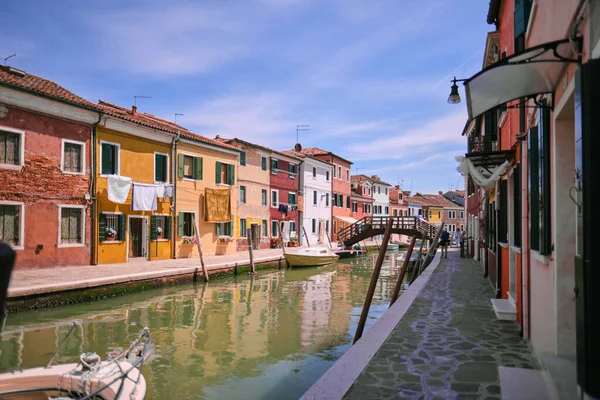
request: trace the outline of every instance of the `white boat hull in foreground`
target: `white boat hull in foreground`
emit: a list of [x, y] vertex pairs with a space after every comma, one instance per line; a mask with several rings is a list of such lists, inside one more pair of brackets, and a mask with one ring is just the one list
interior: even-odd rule
[[321, 266], [330, 264], [336, 262], [340, 257], [330, 249], [325, 247], [314, 247], [312, 248], [304, 248], [292, 253], [286, 253], [285, 256], [286, 261], [293, 267], [298, 267]]

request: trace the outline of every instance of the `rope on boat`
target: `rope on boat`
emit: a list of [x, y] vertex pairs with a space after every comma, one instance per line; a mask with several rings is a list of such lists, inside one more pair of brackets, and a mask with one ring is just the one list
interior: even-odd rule
[[[49, 397], [48, 400], [72, 400], [74, 395], [83, 394], [84, 398], [88, 398], [91, 394], [98, 394], [117, 380], [100, 388], [101, 380], [116, 373], [121, 372], [121, 379], [128, 379], [128, 371], [123, 371], [120, 364], [121, 361], [138, 357], [146, 357], [145, 350], [145, 346], [140, 346], [141, 341], [145, 336], [147, 344], [150, 339], [150, 332], [148, 327], [144, 327], [126, 350], [122, 351], [113, 351], [109, 353], [106, 361], [104, 363], [98, 354], [91, 352], [82, 353], [80, 356], [80, 362], [74, 369], [60, 376], [57, 383], [57, 388], [60, 394], [61, 388], [61, 383], [64, 377], [68, 375], [67, 386], [67, 391], [70, 397]], [[74, 374], [80, 378], [76, 394], [73, 393], [72, 384]], [[96, 389], [92, 392], [93, 384], [95, 380]]]

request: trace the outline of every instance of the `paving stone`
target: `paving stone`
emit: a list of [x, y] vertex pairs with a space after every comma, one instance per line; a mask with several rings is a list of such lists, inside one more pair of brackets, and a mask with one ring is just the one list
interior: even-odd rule
[[399, 398], [416, 399], [449, 398], [466, 399], [493, 398], [500, 395], [498, 366], [517, 366], [527, 368], [538, 368], [529, 343], [519, 336], [520, 329], [514, 321], [497, 321], [490, 300], [495, 294], [487, 279], [482, 279], [482, 270], [479, 263], [471, 259], [459, 258], [457, 254], [449, 254], [449, 258], [443, 260], [385, 343], [359, 377], [345, 397], [351, 399]]

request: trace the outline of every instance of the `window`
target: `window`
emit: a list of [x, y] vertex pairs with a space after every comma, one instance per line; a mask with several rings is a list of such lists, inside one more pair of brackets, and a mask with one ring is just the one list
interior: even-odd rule
[[297, 174], [297, 165], [293, 164], [289, 164], [288, 169], [289, 175], [290, 173], [290, 177], [292, 177], [291, 175], [293, 175]]
[[429, 217], [431, 220], [432, 216], [432, 212], [430, 209], [429, 213]]
[[388, 195], [388, 189], [386, 186], [385, 191], [385, 195]]
[[442, 219], [441, 218], [441, 212], [438, 212], [438, 218]]
[[367, 206], [366, 204], [362, 204], [362, 213], [365, 214], [367, 213]]
[[389, 208], [387, 205], [385, 208], [385, 214], [388, 215], [389, 215]]
[[277, 208], [279, 203], [278, 200], [278, 190], [271, 190], [271, 207]]
[[513, 197], [514, 213], [513, 211], [514, 238], [513, 245], [521, 248], [521, 224], [522, 220], [521, 211], [521, 164], [517, 163], [514, 169], [513, 178]]
[[296, 227], [296, 222], [294, 221], [290, 221], [290, 234], [297, 232]]
[[246, 164], [246, 153], [245, 151], [241, 151], [240, 153], [239, 162], [241, 166], [245, 166]]
[[381, 188], [379, 185], [377, 188], [378, 194], [381, 194]]
[[179, 154], [178, 157], [178, 178], [184, 178], [198, 180], [203, 179], [203, 159], [200, 157], [194, 157], [189, 155]]
[[101, 213], [99, 217], [99, 240], [102, 242], [120, 242], [126, 240], [125, 232], [126, 234], [125, 214], [105, 213]]
[[261, 222], [262, 228], [262, 236], [264, 237], [268, 237], [268, 221], [266, 220], [262, 220], [262, 224]]
[[119, 174], [120, 164], [119, 158], [120, 156], [120, 147], [118, 144], [106, 142], [101, 141], [101, 175]]
[[314, 167], [312, 169], [312, 175], [315, 179], [317, 175], [317, 169], [318, 168]]
[[291, 205], [296, 205], [296, 194], [291, 192], [289, 192], [288, 195], [288, 204]]
[[244, 186], [240, 186], [240, 203], [245, 204], [246, 202], [246, 187]]
[[448, 218], [451, 219], [455, 219], [456, 217], [456, 211], [448, 211]]
[[346, 199], [346, 208], [349, 209], [351, 208], [351, 200], [350, 196], [347, 196]]
[[422, 214], [422, 209], [418, 209], [418, 215], [421, 216]]
[[336, 233], [337, 231], [337, 222], [334, 218], [333, 223], [333, 232]]
[[326, 181], [329, 181], [330, 179], [330, 171], [326, 171]]
[[312, 233], [316, 233], [316, 219], [313, 218], [311, 222], [312, 222]]
[[155, 182], [168, 182], [168, 156], [165, 154], [155, 153], [155, 161], [154, 165], [155, 175]]
[[326, 233], [329, 233], [329, 220], [326, 220], [325, 223], [325, 229]]
[[261, 189], [261, 204], [264, 206], [268, 205], [267, 204], [267, 190], [265, 189]]
[[24, 142], [24, 132], [10, 128], [0, 128], [0, 165], [11, 168], [7, 166], [22, 166], [24, 161]]
[[220, 162], [216, 162], [216, 184], [226, 184], [232, 186], [235, 184], [235, 166], [232, 164], [228, 164]]
[[400, 201], [403, 200], [403, 197], [402, 193], [399, 193], [398, 198]]
[[333, 178], [336, 178], [337, 176], [337, 166], [335, 165], [333, 165]]
[[271, 223], [271, 236], [274, 237], [278, 237], [279, 235], [279, 229], [278, 221], [274, 220], [272, 220]]
[[329, 207], [329, 193], [326, 193], [325, 196], [326, 203], [325, 206], [328, 207]]
[[61, 168], [63, 172], [77, 174], [81, 174], [85, 173], [85, 145], [83, 142], [79, 142], [63, 139], [62, 141], [63, 145], [62, 154]]
[[498, 232], [497, 236], [500, 243], [508, 243], [508, 209], [507, 205], [508, 199], [508, 180], [500, 180], [500, 190], [499, 197], [498, 201], [500, 202], [499, 206], [498, 217]]
[[191, 212], [180, 212], [179, 214], [178, 229], [178, 233], [180, 237], [185, 236], [192, 236], [195, 234], [194, 221], [195, 213]]
[[372, 209], [371, 205], [368, 205], [368, 214], [371, 214], [372, 213]]
[[346, 179], [349, 183], [350, 179], [350, 171], [348, 168], [346, 171]]
[[464, 211], [460, 211], [460, 219], [464, 219]]
[[216, 226], [216, 235], [219, 236], [232, 236], [233, 227], [232, 226], [232, 222], [228, 222], [226, 223], [217, 223]]
[[313, 191], [313, 204], [316, 205], [317, 205], [317, 198], [318, 196], [317, 191]]
[[152, 215], [150, 220], [151, 238], [152, 241], [171, 239], [171, 230], [172, 220], [170, 216], [160, 215]]
[[352, 211], [353, 213], [357, 213], [358, 211], [358, 203], [356, 202], [352, 202]]
[[263, 171], [267, 171], [267, 158], [265, 157], [261, 157], [261, 168]]
[[83, 206], [76, 207], [70, 206], [59, 206], [60, 218], [60, 234], [59, 245], [83, 244], [84, 230], [84, 213], [85, 211]]
[[240, 218], [240, 228], [239, 226], [240, 231], [239, 233], [239, 237], [247, 237], [247, 220], [242, 218]]
[[338, 195], [334, 193], [332, 193], [332, 206], [335, 207], [337, 206], [337, 203]]
[[19, 203], [5, 203], [0, 205], [0, 242], [4, 242], [14, 247], [22, 248], [24, 244], [23, 239], [24, 226], [23, 204]]
[[371, 188], [368, 189], [369, 195], [373, 194], [372, 193], [371, 190]]
[[398, 210], [394, 209], [393, 211], [393, 215], [394, 217], [398, 216]]
[[338, 178], [341, 179], [342, 179], [342, 173], [341, 166], [338, 166]]
[[366, 188], [363, 187], [363, 195], [367, 194], [366, 193]]
[[277, 159], [272, 158], [271, 161], [271, 169], [272, 173], [277, 174], [278, 168], [279, 170], [279, 163]]

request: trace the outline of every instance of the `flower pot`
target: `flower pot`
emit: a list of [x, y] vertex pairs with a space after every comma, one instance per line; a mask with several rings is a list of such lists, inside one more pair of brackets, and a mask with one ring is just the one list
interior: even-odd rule
[[114, 241], [117, 239], [114, 237], [110, 236], [106, 236], [104, 241]]

